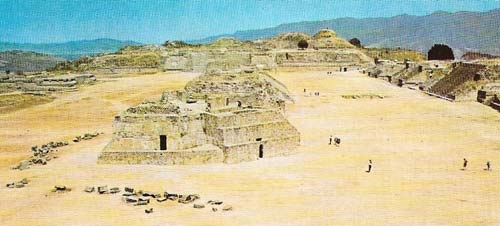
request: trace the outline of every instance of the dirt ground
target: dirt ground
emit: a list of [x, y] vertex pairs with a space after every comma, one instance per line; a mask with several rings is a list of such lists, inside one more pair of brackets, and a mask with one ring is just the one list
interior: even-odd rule
[[[356, 72], [338, 73], [328, 77], [325, 71], [279, 72], [274, 76], [288, 86], [297, 102], [287, 106], [287, 116], [301, 134], [302, 143], [299, 154], [232, 165], [219, 164], [188, 166], [96, 165], [96, 158], [111, 136], [113, 116], [130, 106], [148, 99], [158, 99], [164, 89], [179, 89], [196, 74], [183, 73], [150, 75], [118, 78], [84, 88], [78, 92], [61, 95], [54, 102], [0, 115], [0, 219], [1, 225], [500, 225], [500, 113], [478, 103], [468, 102], [453, 103], [427, 96], [417, 91], [392, 86], [383, 81], [367, 77]], [[125, 204], [119, 194], [98, 195], [85, 193], [83, 189], [88, 185], [128, 186], [155, 192], [198, 193], [204, 201], [217, 198], [232, 206], [235, 210], [227, 212], [212, 212], [211, 208], [197, 209], [173, 202], [153, 203], [154, 213], [145, 215], [144, 208]], [[24, 171], [10, 170], [9, 167], [28, 155], [30, 146], [51, 141], [68, 140], [77, 135], [101, 130], [105, 134], [92, 140], [60, 148], [59, 157], [44, 166], [36, 166]], [[7, 189], [4, 184], [27, 177], [31, 181], [25, 188]], [[53, 195], [50, 191], [58, 183], [73, 188], [71, 192]], [[340, 137], [342, 141], [340, 147], [328, 145], [329, 135]], [[464, 156], [470, 161], [466, 171], [460, 170]], [[492, 172], [484, 171], [486, 160], [492, 161]], [[368, 160], [373, 160], [373, 171], [366, 174]], [[308, 94], [320, 91], [320, 97]]]

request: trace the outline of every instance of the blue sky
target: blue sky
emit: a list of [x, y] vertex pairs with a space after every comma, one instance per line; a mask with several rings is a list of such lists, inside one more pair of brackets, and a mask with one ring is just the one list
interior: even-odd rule
[[460, 11], [486, 11], [500, 7], [500, 0], [312, 0], [151, 0], [7, 0], [0, 0], [0, 41], [40, 43], [61, 42], [75, 40], [103, 38], [111, 38], [123, 40], [131, 40], [147, 43], [161, 43], [166, 40], [185, 40], [202, 38], [213, 35], [234, 33], [234, 31], [272, 27], [282, 23], [306, 21], [323, 20], [345, 17], [365, 18], [370, 17], [385, 17], [403, 14], [420, 15], [426, 15], [438, 10], [453, 12]]

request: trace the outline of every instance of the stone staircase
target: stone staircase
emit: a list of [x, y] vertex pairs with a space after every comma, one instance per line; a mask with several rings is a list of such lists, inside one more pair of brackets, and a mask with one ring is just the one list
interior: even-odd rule
[[484, 69], [484, 66], [480, 65], [461, 63], [453, 63], [453, 70], [447, 75], [430, 87], [429, 92], [442, 96], [449, 97], [453, 96], [453, 91], [461, 85], [469, 81], [473, 81], [476, 75], [480, 70]]

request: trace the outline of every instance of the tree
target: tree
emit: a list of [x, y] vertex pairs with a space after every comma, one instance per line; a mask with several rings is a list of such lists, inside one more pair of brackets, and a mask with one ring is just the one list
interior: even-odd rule
[[453, 60], [455, 59], [454, 56], [452, 49], [448, 46], [443, 44], [435, 44], [428, 52], [428, 60]]
[[361, 42], [358, 38], [353, 38], [349, 40], [349, 43], [359, 48], [360, 48], [362, 47]]
[[298, 44], [298, 48], [303, 49], [301, 50], [308, 48], [308, 44], [309, 45], [307, 41], [303, 39], [299, 41]]

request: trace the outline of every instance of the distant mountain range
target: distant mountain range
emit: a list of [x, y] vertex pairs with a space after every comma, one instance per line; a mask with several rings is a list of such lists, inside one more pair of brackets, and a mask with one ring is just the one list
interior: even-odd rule
[[321, 21], [289, 23], [270, 28], [254, 30], [240, 31], [233, 34], [218, 35], [199, 40], [189, 41], [193, 43], [204, 43], [211, 42], [221, 37], [232, 37], [242, 40], [251, 40], [272, 37], [284, 32], [302, 32], [313, 34], [324, 28], [333, 29], [340, 36], [346, 39], [356, 38], [360, 39], [363, 45], [371, 47], [408, 48], [426, 53], [436, 43], [446, 44], [454, 49], [456, 57], [460, 57], [464, 52], [471, 51], [500, 55], [500, 8], [486, 12], [460, 12], [450, 13], [441, 11], [425, 16], [402, 15], [388, 18], [367, 18], [363, 19], [349, 18], [343, 18]]
[[30, 51], [51, 55], [71, 60], [79, 57], [85, 55], [94, 55], [102, 53], [110, 53], [115, 52], [124, 46], [129, 45], [139, 45], [140, 43], [132, 41], [123, 41], [112, 39], [98, 39], [94, 40], [89, 40], [73, 41], [62, 43], [45, 43], [41, 44], [21, 43], [16, 43], [0, 42], [0, 52], [3, 51], [15, 50]]
[[[253, 30], [240, 31], [230, 34], [214, 36], [199, 40], [193, 40], [189, 43], [206, 43], [214, 41], [221, 37], [232, 37], [242, 40], [252, 40], [273, 37], [281, 33], [292, 32], [303, 32], [311, 35], [324, 28], [334, 29], [338, 35], [346, 39], [356, 38], [360, 39], [363, 45], [370, 47], [406, 48], [415, 50], [425, 53], [436, 43], [446, 44], [453, 48], [455, 57], [459, 58], [464, 52], [478, 52], [496, 55], [500, 55], [500, 8], [486, 12], [460, 12], [450, 13], [441, 11], [425, 16], [402, 15], [388, 18], [366, 18], [362, 19], [350, 18], [342, 18], [329, 20], [289, 23], [270, 28]], [[142, 44], [134, 41], [123, 41], [112, 39], [96, 39], [92, 40], [73, 41], [62, 43], [45, 43], [41, 44], [0, 42], [0, 52], [14, 50], [31, 51], [55, 56], [61, 58], [72, 60], [84, 55], [92, 55], [115, 52], [126, 45], [138, 45]]]

